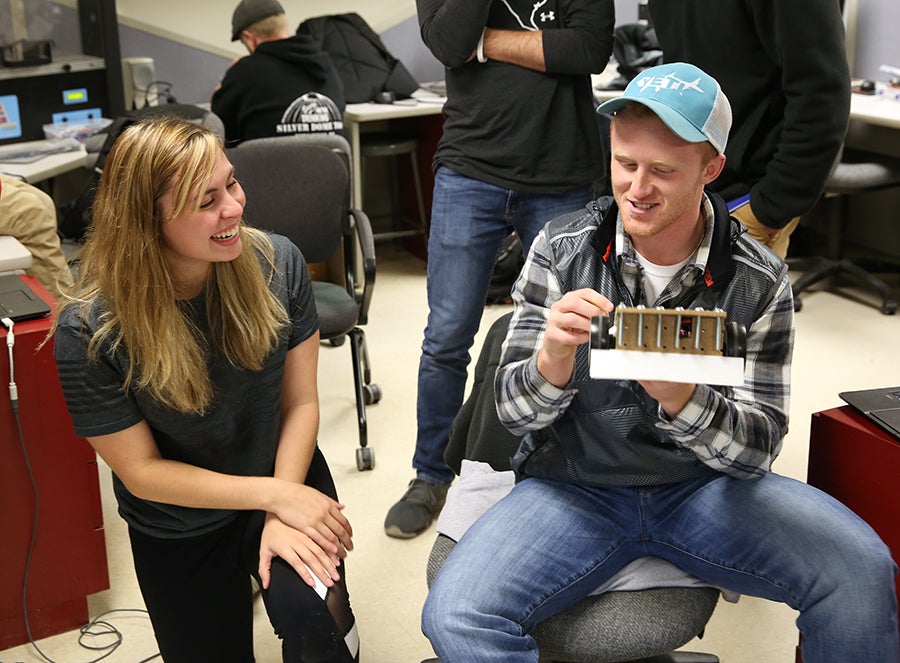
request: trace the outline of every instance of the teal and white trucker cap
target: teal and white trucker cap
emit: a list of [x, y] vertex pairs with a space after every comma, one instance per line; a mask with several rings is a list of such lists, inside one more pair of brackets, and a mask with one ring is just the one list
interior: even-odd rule
[[686, 141], [695, 143], [709, 141], [720, 155], [724, 152], [732, 120], [731, 106], [716, 80], [694, 65], [677, 62], [652, 67], [640, 72], [628, 85], [622, 95], [601, 104], [597, 109], [597, 113], [612, 113], [631, 101], [647, 106], [677, 135]]

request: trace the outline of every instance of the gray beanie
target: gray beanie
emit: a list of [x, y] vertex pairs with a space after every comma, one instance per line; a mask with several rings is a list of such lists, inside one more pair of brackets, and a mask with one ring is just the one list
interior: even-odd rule
[[232, 36], [231, 41], [237, 41], [243, 31], [252, 25], [270, 16], [285, 13], [284, 9], [278, 0], [242, 0], [235, 10], [232, 17]]

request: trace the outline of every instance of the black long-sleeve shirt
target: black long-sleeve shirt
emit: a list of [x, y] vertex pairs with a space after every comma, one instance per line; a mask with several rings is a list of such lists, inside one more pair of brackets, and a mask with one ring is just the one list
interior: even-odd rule
[[[435, 167], [442, 165], [464, 175], [510, 189], [555, 194], [599, 180], [605, 168], [589, 75], [604, 70], [613, 48], [614, 4], [612, 0], [490, 0], [417, 0], [418, 16], [424, 43], [446, 67], [447, 101], [444, 107], [444, 132], [435, 157]], [[466, 62], [473, 52], [485, 27], [512, 30], [541, 30], [546, 73], [492, 60], [481, 64], [476, 59]]]
[[734, 118], [726, 153], [727, 160], [724, 171], [710, 187], [728, 200], [751, 192], [750, 206], [758, 219], [771, 228], [783, 228], [791, 219], [808, 211], [820, 194], [843, 140], [849, 118], [850, 79], [844, 43], [844, 32], [838, 0], [648, 0], [651, 17], [666, 61], [689, 61], [717, 78], [731, 104]]

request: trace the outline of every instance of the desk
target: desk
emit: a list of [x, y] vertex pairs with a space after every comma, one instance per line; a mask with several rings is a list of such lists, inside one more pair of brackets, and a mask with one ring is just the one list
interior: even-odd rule
[[[25, 445], [38, 492], [39, 513], [28, 587], [28, 617], [32, 636], [37, 639], [77, 628], [88, 622], [87, 595], [109, 588], [105, 541], [96, 456], [86, 441], [76, 436], [63, 397], [54, 359], [52, 340], [38, 350], [50, 327], [49, 317], [15, 324], [14, 371], [19, 395], [19, 413]], [[0, 472], [0, 646], [0, 651], [27, 642], [23, 610], [23, 580], [35, 506], [31, 481], [6, 387], [10, 371], [6, 346], [6, 328], [0, 324], [0, 346], [4, 347], [0, 361]], [[34, 291], [52, 306], [53, 299], [34, 277], [22, 276]]]
[[[362, 124], [379, 121], [390, 121], [429, 116], [440, 116], [442, 111], [442, 103], [419, 102], [407, 105], [407, 99], [401, 103], [388, 104], [364, 103], [348, 104], [345, 109], [344, 116], [345, 127], [349, 134], [352, 158], [352, 177], [353, 181], [352, 200], [353, 207], [361, 208], [363, 198], [362, 193], [360, 143]], [[430, 173], [434, 147], [430, 147], [429, 154], [421, 154], [420, 163], [425, 162]], [[423, 189], [429, 189], [425, 184], [423, 179]]]
[[[807, 481], [838, 499], [872, 526], [890, 548], [895, 561], [900, 562], [900, 487], [897, 482], [900, 472], [900, 442], [849, 405], [812, 414]], [[900, 576], [896, 581], [896, 589], [900, 596]]]
[[900, 101], [885, 99], [875, 95], [867, 95], [852, 93], [851, 100], [850, 119], [862, 121], [869, 124], [887, 127], [896, 129], [900, 129]]
[[[58, 175], [83, 167], [87, 154], [85, 149], [82, 145], [79, 150], [51, 154], [29, 163], [0, 162], [0, 172], [19, 177], [30, 184], [35, 184], [52, 178]], [[19, 143], [14, 145], [26, 149], [31, 146], [40, 147], [47, 145], [49, 141], [41, 140]]]

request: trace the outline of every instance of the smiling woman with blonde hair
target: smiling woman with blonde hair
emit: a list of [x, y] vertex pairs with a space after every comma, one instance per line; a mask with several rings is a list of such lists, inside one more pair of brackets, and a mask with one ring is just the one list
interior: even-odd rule
[[359, 655], [356, 628], [340, 567], [352, 545], [352, 531], [316, 440], [319, 419], [317, 386], [318, 322], [308, 272], [300, 252], [287, 239], [247, 227], [241, 219], [246, 199], [217, 136], [189, 121], [158, 117], [130, 126], [112, 148], [94, 202], [92, 223], [79, 266], [78, 280], [61, 301], [55, 324], [55, 354], [66, 399], [75, 427], [112, 469], [120, 514], [128, 523], [135, 566], [163, 659], [168, 663], [208, 661], [246, 663], [253, 661], [251, 575], [259, 581], [270, 619], [283, 644], [283, 661], [357, 661]]

